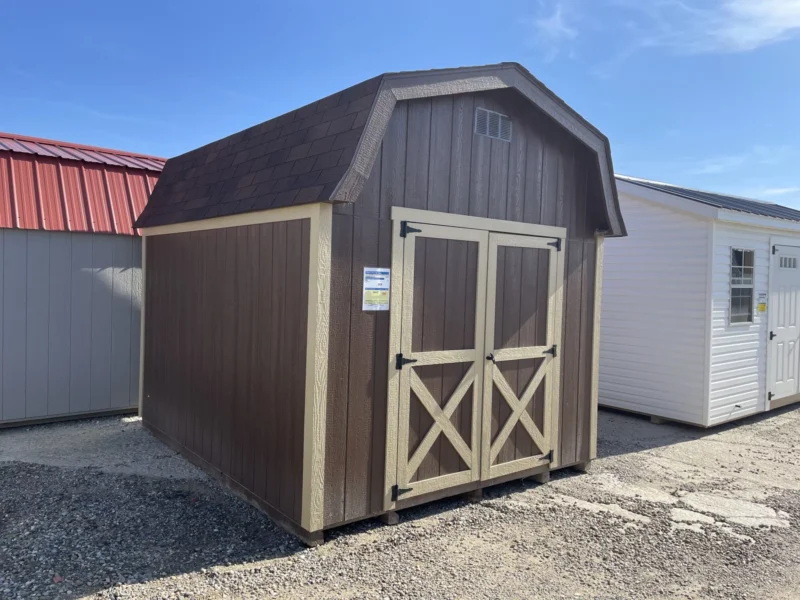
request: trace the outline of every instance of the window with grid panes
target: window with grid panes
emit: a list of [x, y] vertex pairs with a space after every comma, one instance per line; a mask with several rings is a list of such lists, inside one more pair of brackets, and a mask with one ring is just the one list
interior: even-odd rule
[[754, 274], [754, 250], [748, 250], [731, 248], [730, 300], [730, 316], [729, 320], [731, 324], [748, 323], [753, 323]]

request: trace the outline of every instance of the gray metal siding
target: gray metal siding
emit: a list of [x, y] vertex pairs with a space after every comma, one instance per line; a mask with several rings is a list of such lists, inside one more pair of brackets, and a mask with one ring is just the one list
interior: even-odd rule
[[0, 394], [0, 423], [63, 416], [130, 407], [138, 405], [138, 379], [141, 291], [141, 239], [99, 234], [9, 230], [0, 230]]

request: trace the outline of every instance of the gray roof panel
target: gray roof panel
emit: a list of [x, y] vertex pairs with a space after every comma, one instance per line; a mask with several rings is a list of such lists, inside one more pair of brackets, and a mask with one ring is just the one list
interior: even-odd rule
[[703, 191], [666, 184], [617, 175], [617, 179], [649, 189], [674, 195], [718, 208], [791, 221], [800, 222], [800, 211], [787, 207], [772, 203]]

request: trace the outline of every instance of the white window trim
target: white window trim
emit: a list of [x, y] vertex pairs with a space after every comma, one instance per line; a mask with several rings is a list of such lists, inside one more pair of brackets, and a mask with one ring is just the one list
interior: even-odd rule
[[[755, 319], [754, 300], [755, 302], [755, 249], [749, 248], [731, 247], [729, 255], [729, 264], [728, 271], [729, 287], [728, 326], [749, 326], [753, 324]], [[749, 252], [753, 252], [753, 272], [751, 284], [734, 284], [732, 274], [733, 264], [732, 257], [733, 251]], [[750, 320], [733, 322], [732, 319], [732, 302], [734, 289], [752, 289], [750, 308]]]

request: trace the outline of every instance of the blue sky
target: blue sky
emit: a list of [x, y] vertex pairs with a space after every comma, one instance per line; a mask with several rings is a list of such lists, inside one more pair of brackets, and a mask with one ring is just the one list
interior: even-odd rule
[[342, 1], [262, 1], [146, 0], [135, 2], [4, 2], [0, 9], [0, 130], [168, 156], [174, 155], [272, 117], [381, 72], [519, 61], [609, 137], [617, 172], [679, 184], [754, 197], [800, 207], [800, 0], [496, 0], [490, 3], [471, 0]]

